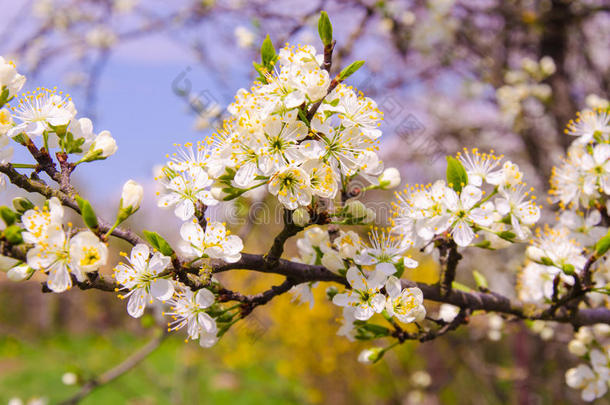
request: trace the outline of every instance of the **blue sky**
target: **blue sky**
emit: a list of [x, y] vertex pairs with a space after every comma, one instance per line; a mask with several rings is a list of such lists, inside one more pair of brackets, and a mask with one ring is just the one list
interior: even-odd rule
[[[201, 139], [207, 134], [193, 130], [195, 118], [185, 99], [175, 94], [171, 84], [182, 74], [190, 82], [193, 94], [212, 98], [224, 108], [231, 100], [237, 88], [249, 85], [250, 64], [232, 64], [223, 69], [223, 78], [211, 73], [195, 59], [187, 44], [181, 44], [162, 33], [148, 36], [116, 46], [104, 68], [98, 87], [94, 121], [94, 131], [110, 130], [119, 147], [118, 152], [109, 159], [79, 166], [74, 176], [75, 181], [89, 189], [92, 184], [103, 195], [118, 194], [123, 183], [131, 178], [147, 184], [152, 180], [152, 170], [154, 165], [163, 163], [165, 155], [172, 152], [174, 143], [184, 143]], [[36, 77], [29, 77], [24, 90], [29, 90], [39, 86], [66, 89], [71, 95], [79, 112], [78, 117], [84, 116], [84, 94], [80, 91], [71, 92], [64, 84], [66, 70], [64, 62], [49, 64]], [[10, 19], [11, 14], [16, 12], [17, 2], [0, 0], [0, 9], [8, 11], [0, 17], [0, 24]], [[27, 156], [17, 150], [14, 161], [21, 163], [27, 162]], [[8, 53], [10, 49], [0, 44], [0, 55]], [[229, 62], [230, 58], [220, 54], [218, 60]]]

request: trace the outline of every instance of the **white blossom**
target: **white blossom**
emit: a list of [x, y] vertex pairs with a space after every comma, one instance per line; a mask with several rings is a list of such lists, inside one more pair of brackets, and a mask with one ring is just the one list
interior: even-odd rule
[[242, 240], [236, 235], [230, 235], [224, 224], [219, 222], [214, 222], [208, 221], [204, 231], [198, 223], [190, 221], [183, 224], [180, 230], [180, 234], [184, 242], [183, 249], [185, 254], [192, 257], [205, 257], [223, 260], [230, 263], [237, 262], [241, 257], [241, 251], [243, 248]]
[[18, 73], [15, 64], [11, 61], [7, 60], [0, 56], [0, 94], [4, 89], [8, 90], [8, 95], [7, 100], [15, 96], [21, 89], [25, 83], [26, 79], [24, 76]]
[[186, 327], [187, 333], [190, 339], [199, 340], [199, 344], [203, 347], [212, 347], [217, 341], [217, 326], [215, 321], [205, 310], [211, 306], [215, 301], [214, 293], [206, 289], [200, 289], [195, 292], [187, 288], [182, 288], [176, 292], [175, 296], [169, 302], [171, 310], [163, 314], [171, 316], [174, 320], [168, 324], [170, 330], [177, 330]]
[[128, 264], [121, 263], [115, 267], [113, 276], [122, 287], [129, 292], [119, 296], [123, 299], [128, 298], [127, 311], [131, 317], [137, 318], [143, 315], [147, 303], [152, 303], [153, 298], [159, 300], [164, 301], [170, 299], [174, 292], [174, 286], [170, 279], [160, 277], [160, 275], [169, 265], [172, 259], [157, 252], [151, 253], [148, 247], [144, 244], [137, 244], [131, 251]]
[[359, 255], [355, 257], [355, 263], [362, 265], [375, 265], [375, 269], [387, 276], [394, 274], [397, 270], [395, 265], [401, 264], [408, 268], [415, 268], [418, 264], [416, 260], [403, 256], [412, 245], [411, 241], [392, 235], [386, 231], [373, 228], [369, 234], [369, 239], [371, 246], [364, 245]]
[[375, 313], [379, 313], [384, 309], [386, 300], [384, 295], [379, 292], [385, 281], [385, 276], [381, 273], [375, 273], [371, 279], [367, 278], [355, 267], [351, 267], [347, 272], [346, 277], [351, 287], [344, 293], [336, 294], [333, 298], [333, 303], [338, 306], [354, 308], [354, 317], [358, 320], [367, 320], [372, 317]]
[[393, 276], [390, 276], [385, 284], [387, 296], [385, 308], [390, 316], [394, 316], [400, 321], [404, 323], [418, 322], [424, 320], [427, 311], [423, 305], [423, 293], [419, 288], [415, 287], [402, 289], [400, 280]]

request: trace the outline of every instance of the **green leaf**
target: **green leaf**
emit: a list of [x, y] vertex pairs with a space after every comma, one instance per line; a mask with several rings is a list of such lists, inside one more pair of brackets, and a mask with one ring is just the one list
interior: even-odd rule
[[472, 272], [477, 287], [481, 288], [489, 289], [487, 280], [484, 275], [479, 272], [475, 270]]
[[460, 192], [464, 186], [468, 184], [468, 177], [465, 169], [459, 160], [456, 159], [451, 156], [447, 156], [447, 170], [446, 172], [447, 182], [456, 192]]
[[273, 62], [278, 58], [276, 52], [269, 35], [268, 34], [262, 44], [261, 51], [261, 58], [262, 64], [267, 70], [271, 70], [273, 66]]
[[35, 206], [30, 200], [24, 197], [17, 197], [12, 200], [12, 203], [15, 209], [18, 213], [22, 214], [29, 210], [34, 208]]
[[12, 225], [8, 227], [3, 231], [3, 232], [5, 239], [10, 243], [14, 245], [17, 245], [23, 243], [23, 239], [21, 234], [23, 230], [20, 226], [16, 225]]
[[401, 260], [394, 264], [394, 266], [396, 269], [396, 271], [394, 275], [397, 278], [399, 278], [404, 274], [405, 268], [404, 262], [405, 261]]
[[366, 323], [361, 327], [368, 331], [373, 333], [377, 336], [387, 336], [390, 334], [390, 330], [388, 328], [381, 325]]
[[453, 281], [452, 283], [452, 287], [453, 289], [465, 292], [470, 292], [474, 291], [469, 287], [456, 281]]
[[0, 94], [0, 108], [4, 106], [8, 100], [9, 94], [9, 90], [7, 86], [2, 86]]
[[508, 231], [502, 231], [495, 234], [499, 237], [510, 242], [513, 242], [516, 237], [516, 234], [512, 232]]
[[16, 213], [8, 207], [6, 206], [1, 206], [0, 209], [0, 215], [7, 226], [10, 226], [14, 224], [18, 218], [18, 214]]
[[[340, 98], [337, 98], [335, 99], [330, 102], [328, 102], [328, 104], [334, 107], [335, 107], [339, 104]], [[330, 113], [335, 113], [333, 112], [332, 112]]]
[[88, 201], [84, 199], [79, 196], [76, 196], [76, 201], [80, 209], [83, 220], [86, 226], [94, 232], [98, 232], [97, 231], [99, 227], [96, 215], [91, 205]]
[[485, 249], [495, 250], [491, 247], [491, 243], [489, 240], [485, 240], [483, 241], [478, 243], [473, 246], [480, 248]]
[[606, 253], [610, 248], [610, 230], [608, 233], [597, 242], [595, 246], [596, 256], [600, 257]]
[[342, 81], [349, 77], [350, 76], [363, 66], [365, 62], [363, 61], [356, 61], [351, 64], [342, 70], [339, 75], [339, 80]]
[[144, 230], [143, 234], [146, 239], [153, 247], [166, 256], [172, 256], [174, 253], [174, 251], [168, 242], [156, 232]]
[[253, 65], [255, 70], [259, 75], [256, 80], [262, 82], [260, 83], [266, 84], [268, 83], [267, 79], [265, 76], [266, 69], [263, 65], [253, 61]]
[[318, 30], [320, 38], [325, 46], [332, 44], [333, 34], [333, 28], [327, 13], [325, 11], [321, 11], [320, 17], [318, 23]]
[[357, 329], [356, 330], [355, 338], [359, 340], [370, 340], [379, 338], [389, 336], [390, 332], [388, 328], [380, 325], [365, 323], [359, 323], [353, 322]]

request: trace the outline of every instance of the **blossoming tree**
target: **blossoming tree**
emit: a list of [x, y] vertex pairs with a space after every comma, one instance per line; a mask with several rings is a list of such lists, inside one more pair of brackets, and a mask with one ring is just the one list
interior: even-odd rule
[[[610, 192], [610, 117], [608, 109], [584, 110], [568, 125], [565, 136], [574, 139], [562, 164], [553, 170], [549, 204], [558, 204], [557, 216], [540, 225], [541, 210], [519, 167], [508, 159], [474, 149], [447, 157], [446, 177], [428, 185], [412, 185], [395, 194], [390, 228], [371, 227], [366, 238], [360, 233], [376, 221], [376, 212], [359, 200], [366, 189], [393, 189], [401, 183], [397, 169], [385, 168], [376, 151], [382, 134], [378, 127], [383, 117], [375, 102], [347, 84], [349, 77], [365, 63], [356, 61], [331, 76], [334, 42], [329, 17], [322, 11], [318, 26], [324, 52], [320, 55], [313, 46], [286, 46], [277, 52], [268, 37], [262, 44], [260, 63], [253, 64], [259, 76], [250, 90], [240, 89], [228, 110], [229, 117], [218, 132], [194, 145], [186, 144], [170, 155], [157, 179], [164, 188], [156, 205], [173, 211], [182, 222], [180, 244], [172, 247], [161, 234], [151, 230], [139, 235], [121, 224], [140, 209], [144, 189], [131, 179], [125, 184], [115, 220], [100, 219], [71, 182], [71, 174], [81, 165], [112, 157], [118, 146], [108, 131], [95, 132], [91, 120], [78, 116], [72, 100], [59, 90], [41, 88], [19, 95], [25, 81], [13, 63], [0, 57], [0, 168], [2, 185], [10, 184], [47, 199], [40, 207], [23, 197], [14, 198], [12, 207], [0, 207], [4, 227], [0, 237], [0, 253], [13, 261], [7, 274], [14, 281], [27, 280], [37, 273], [46, 275], [42, 292], [61, 293], [71, 288], [104, 290], [127, 300], [127, 314], [141, 318], [149, 305], [163, 305], [170, 332], [184, 329], [189, 339], [210, 348], [236, 323], [277, 296], [289, 292], [313, 306], [312, 289], [328, 283], [327, 298], [343, 309], [343, 321], [337, 333], [351, 339], [387, 342], [360, 353], [361, 361], [376, 362], [393, 347], [408, 340], [430, 341], [467, 324], [476, 313], [494, 313], [513, 320], [539, 320], [572, 325], [576, 333], [567, 348], [584, 362], [566, 373], [566, 384], [581, 391], [584, 401], [605, 395], [610, 378], [610, 311], [607, 307], [609, 274], [605, 256], [610, 247], [608, 199]], [[283, 227], [263, 253], [245, 253], [241, 237], [231, 234], [230, 225], [206, 217], [207, 207], [229, 201], [255, 189], [265, 189], [283, 206]], [[476, 287], [455, 283], [456, 273], [472, 271], [459, 265], [464, 254], [503, 249], [514, 244], [528, 244], [513, 299], [490, 290], [483, 276], [475, 272]], [[285, 278], [282, 283], [254, 296], [227, 289], [214, 275], [237, 270], [279, 274]], [[403, 277], [406, 268], [417, 272], [418, 262], [409, 254], [418, 251], [437, 260], [441, 273], [438, 284], [415, 283]], [[109, 263], [108, 240], [118, 237], [132, 245], [124, 263]], [[290, 260], [283, 257], [286, 242], [295, 235], [299, 256]], [[33, 163], [12, 162], [13, 146], [26, 149]], [[69, 223], [64, 217], [66, 208], [80, 214], [82, 224]], [[443, 303], [439, 315], [426, 309], [427, 302]], [[100, 274], [105, 265], [114, 265], [112, 278]], [[370, 183], [365, 187], [350, 187], [354, 181]]]

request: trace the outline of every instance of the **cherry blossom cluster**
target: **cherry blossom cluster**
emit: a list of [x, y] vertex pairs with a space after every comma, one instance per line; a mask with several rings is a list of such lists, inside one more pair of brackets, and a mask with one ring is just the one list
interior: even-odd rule
[[449, 233], [459, 247], [474, 245], [493, 249], [504, 247], [512, 242], [527, 240], [531, 233], [530, 228], [540, 219], [540, 208], [536, 203], [532, 191], [523, 181], [523, 175], [518, 166], [510, 161], [502, 162], [502, 158], [491, 153], [481, 153], [476, 149], [458, 154], [458, 159], [449, 158], [448, 181], [440, 180], [425, 186], [419, 185], [407, 187], [404, 191], [398, 193], [394, 211], [392, 232], [404, 236], [416, 249], [428, 246], [434, 239]]
[[552, 200], [559, 203], [563, 207], [569, 209], [587, 208], [593, 204], [605, 200], [610, 191], [610, 164], [607, 160], [610, 156], [610, 116], [607, 110], [597, 109], [580, 112], [577, 118], [569, 123], [565, 133], [575, 137], [574, 141], [568, 149], [567, 156], [558, 167], [553, 168], [551, 183], [552, 188], [550, 192]]
[[575, 335], [573, 340], [569, 342], [568, 348], [571, 353], [583, 359], [587, 363], [581, 363], [576, 367], [568, 370], [565, 376], [567, 385], [573, 388], [582, 390], [581, 396], [584, 401], [592, 401], [605, 395], [608, 390], [608, 385], [610, 378], [610, 328], [604, 324], [599, 324], [592, 327], [581, 327]]
[[[346, 276], [350, 288], [342, 293], [332, 292], [332, 300], [334, 304], [343, 307], [344, 323], [338, 334], [351, 338], [355, 336], [357, 327], [361, 326], [375, 314], [382, 313], [389, 318], [394, 317], [405, 324], [424, 319], [426, 312], [423, 303], [423, 294], [417, 287], [402, 289], [399, 278], [406, 268], [416, 268], [418, 263], [406, 253], [411, 245], [385, 231], [374, 228], [370, 231], [368, 242], [362, 240], [356, 232], [339, 230], [332, 240], [328, 231], [318, 227], [311, 227], [304, 232], [304, 237], [297, 240], [299, 255], [294, 261], [315, 265], [320, 264], [332, 271]], [[296, 298], [313, 306], [313, 296], [311, 289], [317, 285], [309, 282], [293, 287], [292, 292]], [[360, 320], [360, 324], [353, 323]]]
[[[566, 134], [575, 137], [562, 163], [553, 169], [548, 201], [559, 204], [555, 225], [537, 229], [526, 251], [527, 259], [519, 274], [517, 288], [519, 298], [524, 302], [536, 304], [553, 304], [559, 296], [566, 296], [569, 292], [585, 288], [596, 293], [588, 295], [589, 304], [608, 306], [607, 285], [610, 280], [608, 261], [605, 254], [607, 250], [608, 197], [610, 182], [610, 117], [607, 109], [584, 110], [567, 126]], [[566, 381], [569, 386], [582, 390], [582, 399], [589, 401], [604, 395], [610, 382], [606, 349], [602, 339], [595, 340], [590, 328], [581, 328], [569, 346], [571, 352], [589, 361], [592, 366], [582, 365], [568, 371]], [[605, 325], [596, 325], [597, 334], [605, 335]]]
[[[180, 153], [164, 173], [168, 193], [159, 201], [162, 206], [175, 205], [177, 215], [186, 220], [194, 212], [192, 204], [180, 200], [196, 200], [211, 206], [216, 200], [229, 200], [255, 188], [265, 186], [289, 211], [308, 206], [316, 199], [334, 199], [340, 189], [344, 189], [349, 180], [359, 174], [377, 185], [379, 176], [383, 171], [383, 165], [376, 153], [381, 132], [378, 128], [383, 115], [374, 101], [342, 83], [343, 78], [331, 80], [327, 71], [321, 68], [323, 57], [312, 46], [286, 47], [269, 61], [269, 69], [260, 69], [261, 76], [250, 90], [240, 89], [228, 110], [231, 116], [217, 133], [194, 147], [188, 145], [189, 153]], [[188, 165], [198, 167], [197, 171], [183, 169]]]
[[69, 95], [55, 89], [37, 88], [19, 95], [20, 91], [25, 83], [26, 78], [18, 73], [14, 64], [0, 57], [0, 160], [3, 164], [10, 162], [12, 155], [12, 148], [8, 147], [8, 140], [12, 139], [23, 145], [30, 147], [44, 147], [48, 153], [53, 149], [61, 153], [70, 154], [76, 154], [81, 157], [76, 164], [107, 158], [115, 153], [118, 148], [109, 131], [103, 131], [98, 134], [94, 133], [91, 120], [85, 117], [77, 118], [77, 111]]
[[[141, 318], [147, 309], [160, 310], [168, 319], [168, 331], [185, 329], [189, 339], [197, 340], [202, 347], [210, 347], [235, 323], [278, 294], [290, 291], [295, 300], [314, 306], [313, 289], [323, 280], [340, 284], [326, 289], [327, 299], [343, 311], [338, 334], [350, 340], [397, 339], [391, 346], [369, 348], [360, 354], [359, 361], [376, 362], [395, 345], [409, 339], [430, 340], [466, 323], [476, 306], [468, 307], [469, 299], [482, 303], [491, 296], [495, 302], [488, 319], [490, 340], [501, 339], [504, 317], [510, 315], [533, 320], [540, 336], [553, 336], [551, 322], [562, 303], [570, 303], [572, 312], [580, 306], [608, 307], [610, 272], [605, 255], [610, 248], [608, 195], [610, 191], [610, 117], [607, 108], [582, 112], [566, 129], [575, 139], [563, 164], [553, 171], [551, 201], [560, 204], [556, 223], [533, 230], [542, 212], [518, 165], [500, 156], [473, 148], [448, 157], [446, 178], [427, 185], [408, 186], [396, 195], [389, 228], [371, 227], [366, 235], [355, 226], [375, 223], [376, 213], [358, 200], [364, 190], [396, 188], [401, 182], [398, 170], [384, 167], [377, 153], [382, 115], [374, 101], [343, 82], [364, 64], [356, 61], [331, 78], [330, 69], [334, 44], [329, 17], [323, 12], [318, 25], [325, 52], [320, 55], [313, 46], [286, 46], [277, 53], [267, 37], [261, 49], [261, 63], [253, 64], [259, 76], [249, 90], [241, 89], [227, 109], [229, 116], [215, 134], [198, 142], [177, 145], [155, 177], [161, 186], [156, 206], [172, 210], [181, 223], [176, 250], [156, 232], [143, 231], [144, 239], [119, 226], [140, 208], [144, 188], [131, 179], [124, 185], [114, 223], [105, 223], [69, 181], [71, 173], [81, 164], [107, 158], [116, 152], [118, 146], [108, 131], [95, 133], [90, 119], [79, 116], [70, 97], [57, 89], [39, 88], [19, 95], [25, 81], [12, 63], [0, 58], [0, 166], [12, 183], [45, 196], [47, 201], [37, 207], [24, 197], [13, 200], [14, 209], [0, 206], [0, 216], [6, 225], [1, 234], [2, 253], [14, 258], [7, 275], [14, 280], [24, 280], [43, 273], [45, 290], [64, 292], [74, 286], [113, 290], [126, 301], [129, 316]], [[266, 255], [245, 254], [242, 238], [231, 233], [226, 224], [210, 217], [207, 208], [260, 188], [283, 208], [283, 226]], [[529, 241], [517, 286], [519, 304], [503, 310], [502, 304], [511, 300], [491, 293], [482, 274], [472, 271], [481, 295], [458, 295], [455, 271], [463, 253], [480, 248], [494, 250]], [[604, 395], [610, 380], [608, 327], [580, 328], [568, 349], [587, 362], [566, 372], [567, 385], [581, 390], [585, 401]], [[224, 288], [214, 273], [235, 269], [247, 269], [282, 274], [285, 283], [250, 297]], [[516, 103], [544, 89], [544, 85], [522, 88], [529, 79], [539, 82], [553, 72], [553, 60], [525, 61], [522, 73], [512, 72], [514, 88], [498, 91]], [[418, 250], [439, 260], [439, 284], [431, 285], [403, 280], [404, 271], [418, 271], [419, 263], [410, 255]], [[99, 273], [109, 263], [108, 242], [112, 235], [123, 239], [133, 246], [122, 262], [114, 265], [113, 282], [105, 281]], [[13, 163], [11, 141], [28, 149], [36, 164]], [[304, 232], [296, 242], [298, 256], [289, 261], [282, 258], [287, 239]], [[66, 220], [63, 208], [71, 207], [82, 219], [82, 227]], [[434, 319], [424, 305], [424, 298], [442, 303]], [[44, 173], [59, 186], [55, 190], [38, 175]], [[356, 179], [369, 185], [349, 188]], [[522, 304], [531, 304], [537, 312], [528, 313]], [[21, 170], [33, 170], [27, 177]]]
[[[216, 343], [218, 329], [216, 321], [210, 314], [211, 308], [215, 301], [215, 295], [208, 289], [204, 288], [194, 291], [185, 285], [171, 278], [167, 270], [171, 263], [171, 258], [156, 251], [151, 251], [146, 244], [138, 244], [132, 249], [131, 253], [127, 259], [129, 263], [121, 263], [115, 267], [113, 276], [122, 287], [121, 299], [128, 299], [127, 306], [127, 312], [136, 319], [143, 315], [146, 307], [156, 303], [170, 308], [162, 313], [172, 318], [167, 327], [169, 331], [185, 328], [190, 339], [199, 340], [201, 347], [210, 347]], [[215, 232], [213, 225], [206, 228], [210, 234]]]

